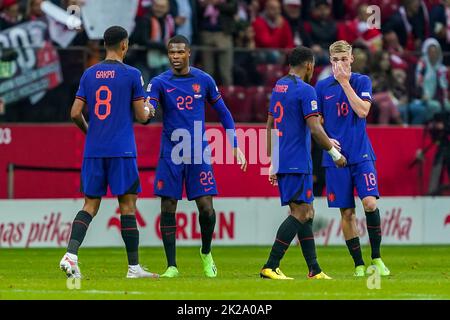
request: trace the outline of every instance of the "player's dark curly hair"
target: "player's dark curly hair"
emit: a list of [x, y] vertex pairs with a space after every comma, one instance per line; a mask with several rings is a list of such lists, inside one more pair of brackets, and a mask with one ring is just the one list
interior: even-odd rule
[[190, 46], [189, 40], [185, 37], [181, 35], [175, 35], [174, 37], [170, 38], [167, 44], [168, 47], [171, 44], [180, 43], [184, 43], [186, 46], [186, 48], [189, 48]]
[[299, 46], [295, 48], [294, 48], [289, 55], [288, 59], [289, 65], [293, 67], [302, 65], [305, 63], [314, 61], [314, 55], [312, 50], [311, 49], [304, 46]]
[[104, 34], [104, 39], [105, 47], [109, 48], [113, 48], [117, 47], [120, 43], [122, 41], [128, 38], [128, 33], [123, 27], [117, 26], [112, 26], [107, 29]]

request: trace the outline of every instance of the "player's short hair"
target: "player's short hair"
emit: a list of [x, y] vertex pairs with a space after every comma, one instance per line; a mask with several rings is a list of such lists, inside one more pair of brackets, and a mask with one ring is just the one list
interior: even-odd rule
[[112, 26], [107, 29], [104, 34], [104, 39], [105, 47], [109, 48], [113, 48], [117, 47], [120, 43], [122, 41], [126, 39], [128, 39], [128, 33], [123, 27], [117, 26]]
[[311, 49], [304, 46], [299, 46], [295, 48], [294, 48], [289, 55], [288, 59], [289, 65], [293, 67], [302, 65], [305, 63], [314, 61], [314, 54], [312, 50]]
[[170, 44], [183, 43], [186, 45], [186, 48], [190, 48], [190, 44], [188, 39], [185, 36], [181, 35], [175, 35], [174, 37], [170, 38], [167, 44], [167, 46], [168, 48]]
[[330, 55], [331, 55], [335, 53], [347, 53], [347, 52], [351, 54], [352, 52], [352, 47], [347, 41], [343, 40], [341, 40], [334, 42], [329, 48]]

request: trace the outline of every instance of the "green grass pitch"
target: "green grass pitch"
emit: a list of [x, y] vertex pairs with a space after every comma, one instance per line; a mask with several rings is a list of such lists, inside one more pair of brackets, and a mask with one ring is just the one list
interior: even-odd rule
[[[392, 276], [381, 278], [381, 289], [367, 289], [367, 278], [352, 278], [353, 264], [345, 246], [318, 247], [318, 257], [322, 268], [334, 280], [306, 280], [307, 269], [299, 246], [291, 246], [282, 262], [281, 267], [285, 274], [296, 279], [289, 281], [279, 281], [259, 279], [259, 270], [266, 260], [270, 247], [239, 247], [213, 247], [213, 255], [220, 275], [215, 279], [208, 279], [203, 276], [198, 247], [177, 247], [177, 258], [180, 277], [173, 279], [126, 279], [126, 261], [125, 250], [120, 248], [105, 248], [101, 249], [81, 248], [79, 257], [81, 270], [84, 277], [81, 282], [81, 290], [68, 290], [65, 276], [57, 267], [65, 249], [0, 249], [0, 299], [163, 299], [167, 300], [214, 299], [232, 300], [237, 299], [390, 299], [450, 299], [450, 246], [386, 246], [382, 248], [383, 259], [391, 270]], [[147, 266], [151, 271], [161, 273], [165, 270], [165, 258], [163, 248], [140, 248], [141, 264]], [[363, 251], [366, 264], [370, 261], [370, 248], [364, 246]]]

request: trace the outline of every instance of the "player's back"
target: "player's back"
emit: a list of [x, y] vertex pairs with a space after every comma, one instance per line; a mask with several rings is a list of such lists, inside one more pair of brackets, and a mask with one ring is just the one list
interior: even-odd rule
[[86, 70], [80, 82], [80, 88], [77, 94], [78, 98], [83, 99], [88, 104], [89, 126], [87, 135], [84, 155], [86, 158], [107, 157], [136, 157], [136, 147], [133, 128], [133, 123], [134, 115], [132, 107], [132, 101], [144, 99], [140, 72], [136, 69], [115, 60], [106, 60]]
[[316, 96], [314, 88], [300, 79], [298, 76], [288, 75], [277, 81], [272, 93], [269, 113], [274, 117], [274, 128], [278, 129], [279, 145], [279, 166], [278, 173], [299, 173], [312, 174], [311, 146], [311, 134], [305, 119], [310, 116], [318, 114]]

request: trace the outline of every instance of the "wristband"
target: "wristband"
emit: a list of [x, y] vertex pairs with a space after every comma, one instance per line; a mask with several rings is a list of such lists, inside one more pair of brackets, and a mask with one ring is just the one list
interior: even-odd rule
[[342, 157], [341, 153], [334, 147], [331, 148], [331, 149], [327, 151], [330, 156], [332, 157], [333, 161], [337, 161], [338, 160]]

